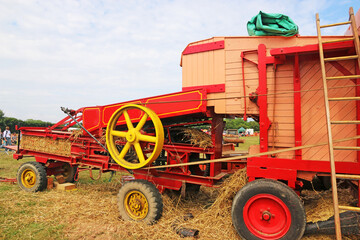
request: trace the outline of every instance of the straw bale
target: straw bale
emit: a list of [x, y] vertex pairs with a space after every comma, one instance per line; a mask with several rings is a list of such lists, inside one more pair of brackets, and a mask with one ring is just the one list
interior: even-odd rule
[[203, 148], [213, 147], [211, 136], [198, 129], [194, 128], [188, 128], [182, 127], [184, 128], [173, 128], [176, 130], [180, 130], [183, 135], [184, 133], [184, 138], [189, 139], [191, 144], [191, 145], [196, 146]]
[[21, 139], [20, 146], [22, 149], [34, 151], [47, 153], [59, 155], [64, 156], [70, 156], [71, 154], [71, 142], [66, 140], [67, 139], [62, 139], [58, 138], [54, 140], [52, 137], [43, 137], [35, 136], [23, 135]]

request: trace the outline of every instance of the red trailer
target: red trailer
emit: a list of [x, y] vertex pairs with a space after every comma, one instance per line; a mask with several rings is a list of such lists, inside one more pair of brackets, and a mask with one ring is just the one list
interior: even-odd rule
[[[40, 191], [46, 189], [47, 176], [62, 173], [71, 182], [78, 171], [96, 168], [102, 172], [115, 171], [128, 171], [135, 177], [124, 184], [119, 191], [119, 214], [125, 219], [153, 222], [161, 217], [162, 209], [161, 193], [166, 189], [180, 190], [184, 193], [188, 190], [198, 190], [200, 185], [214, 187], [227, 175], [246, 166], [249, 183], [239, 191], [233, 201], [232, 212], [233, 223], [240, 236], [246, 239], [300, 239], [305, 232], [306, 218], [303, 204], [298, 196], [304, 180], [311, 180], [316, 176], [330, 176], [329, 155], [327, 145], [326, 117], [322, 89], [318, 37], [217, 37], [189, 44], [182, 54], [183, 88], [180, 92], [102, 106], [85, 107], [77, 110], [63, 110], [69, 115], [51, 127], [43, 128], [21, 127], [22, 140], [13, 158], [19, 159], [26, 155], [35, 156], [36, 162], [23, 163], [18, 172], [18, 183], [25, 191]], [[224, 118], [250, 116], [260, 121], [260, 145], [250, 147], [247, 161], [242, 157], [222, 158], [231, 146], [223, 144]], [[355, 54], [355, 41], [339, 40], [339, 36], [323, 37], [329, 42], [323, 45], [326, 58]], [[336, 153], [336, 172], [344, 174], [360, 175], [360, 152]], [[357, 136], [360, 131], [359, 125], [340, 124], [332, 129], [344, 148], [360, 147], [360, 141]], [[336, 121], [360, 121], [360, 101], [349, 103], [340, 102], [333, 105], [331, 109]], [[360, 96], [359, 79], [342, 77], [342, 81], [335, 79], [330, 87], [335, 96], [343, 95], [356, 99]], [[179, 128], [210, 125], [212, 143], [204, 147], [191, 143]], [[358, 74], [358, 57], [346, 61], [334, 60], [327, 63], [329, 76], [334, 76]], [[73, 134], [67, 130], [79, 122], [85, 127], [81, 134]]]

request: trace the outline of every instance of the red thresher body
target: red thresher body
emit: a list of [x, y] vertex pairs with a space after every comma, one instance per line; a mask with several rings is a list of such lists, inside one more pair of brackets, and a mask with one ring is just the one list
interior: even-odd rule
[[[127, 171], [123, 166], [85, 131], [77, 137], [67, 130], [76, 124], [76, 120], [82, 123], [85, 129], [99, 141], [109, 147], [108, 136], [112, 134], [116, 146], [122, 146], [118, 150], [114, 147], [115, 154], [123, 158], [130, 148], [127, 142], [131, 142], [136, 152], [142, 151], [145, 157], [156, 151], [157, 138], [156, 123], [148, 126], [152, 113], [135, 108], [120, 110], [129, 105], [137, 105], [145, 107], [155, 113], [162, 122], [165, 137], [162, 146], [155, 159], [148, 164], [149, 168], [132, 168], [134, 178], [149, 181], [162, 193], [165, 189], [181, 190], [194, 185], [214, 186], [226, 175], [246, 166], [249, 182], [256, 182], [249, 192], [254, 191], [242, 208], [248, 211], [240, 222], [233, 216], [234, 225], [246, 226], [250, 233], [261, 239], [281, 238], [291, 231], [291, 224], [303, 221], [290, 216], [305, 214], [295, 207], [299, 212], [294, 212], [287, 202], [269, 192], [271, 188], [278, 188], [295, 198], [284, 186], [278, 186], [270, 180], [261, 182], [255, 179], [267, 179], [280, 180], [294, 190], [300, 190], [303, 180], [312, 180], [315, 175], [324, 176], [329, 175], [330, 169], [328, 150], [325, 144], [313, 147], [281, 152], [277, 150], [315, 144], [327, 141], [326, 124], [317, 37], [293, 37], [217, 37], [189, 44], [183, 52], [181, 62], [183, 70], [183, 88], [180, 92], [102, 106], [86, 107], [68, 112], [74, 119], [67, 117], [51, 127], [45, 128], [20, 127], [22, 135], [70, 142], [68, 154], [59, 154], [21, 146], [13, 157], [18, 159], [26, 155], [33, 155], [38, 163], [45, 164], [48, 176], [54, 174], [66, 163], [71, 166], [95, 168], [103, 172], [112, 171]], [[260, 145], [250, 147], [249, 153], [252, 157], [245, 160], [237, 155], [231, 144], [223, 144], [224, 117], [252, 117], [260, 122]], [[185, 141], [176, 141], [177, 128], [194, 126], [210, 124], [212, 146], [200, 147]], [[283, 217], [269, 233], [258, 233], [257, 229], [264, 230], [261, 222], [255, 223], [251, 215], [258, 204], [265, 206], [267, 203]], [[338, 173], [360, 175], [360, 151], [349, 153], [337, 153], [336, 169]], [[356, 101], [352, 103], [339, 102], [331, 106], [331, 110], [337, 121], [344, 120], [360, 121], [360, 102]], [[331, 92], [336, 96], [360, 97], [359, 79], [333, 80]], [[328, 75], [333, 76], [360, 74], [355, 59], [341, 62], [333, 61], [326, 63], [329, 68]], [[324, 52], [330, 57], [354, 53], [354, 43], [350, 41], [335, 41], [324, 44]], [[336, 139], [350, 138], [360, 134], [360, 125], [352, 126], [345, 124], [333, 127]], [[275, 215], [267, 210], [261, 213], [260, 220], [270, 223]], [[352, 139], [340, 145], [360, 147], [360, 140]], [[148, 139], [148, 141], [135, 140], [128, 130], [140, 126], [135, 135], [140, 139]], [[338, 88], [340, 81], [346, 81], [346, 85], [354, 85], [354, 89]], [[185, 163], [205, 160], [206, 164], [189, 165]], [[234, 157], [223, 161], [208, 161], [223, 158], [229, 156]], [[235, 197], [233, 208], [242, 201]], [[339, 37], [323, 37], [330, 41]], [[255, 187], [264, 191], [256, 193]], [[265, 154], [271, 150], [276, 154]], [[113, 130], [107, 130], [111, 125]]]

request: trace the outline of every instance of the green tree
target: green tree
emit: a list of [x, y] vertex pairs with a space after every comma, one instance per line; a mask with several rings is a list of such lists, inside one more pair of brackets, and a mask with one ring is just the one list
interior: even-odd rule
[[256, 131], [259, 131], [259, 126], [258, 122], [254, 121], [247, 122], [245, 121], [241, 118], [237, 118], [233, 119], [228, 119], [224, 120], [226, 121], [225, 129], [238, 129], [242, 127], [246, 129], [252, 128], [253, 129]]

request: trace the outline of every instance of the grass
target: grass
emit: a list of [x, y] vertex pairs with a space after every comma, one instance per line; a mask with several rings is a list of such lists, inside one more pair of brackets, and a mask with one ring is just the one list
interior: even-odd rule
[[259, 136], [248, 136], [244, 137], [240, 137], [240, 139], [244, 139], [245, 141], [244, 143], [240, 143], [238, 148], [237, 146], [236, 149], [237, 150], [243, 150], [247, 151], [251, 145], [259, 145]]
[[[179, 226], [197, 229], [200, 231], [200, 239], [239, 239], [232, 226], [230, 213], [232, 199], [239, 188], [239, 178], [228, 178], [219, 190], [211, 188], [201, 187], [200, 192], [186, 199], [181, 198], [177, 192], [167, 191], [163, 194], [164, 208], [163, 216], [157, 224], [151, 226], [136, 222], [127, 222], [120, 219], [117, 207], [118, 201], [116, 196], [121, 185], [120, 174], [115, 175], [110, 183], [110, 174], [104, 174], [100, 180], [90, 180], [88, 172], [81, 172], [76, 191], [65, 192], [53, 190], [48, 190], [43, 192], [29, 193], [22, 191], [16, 184], [0, 183], [0, 239], [116, 239], [132, 240], [143, 239], [182, 239], [175, 231], [175, 227]], [[331, 195], [328, 191], [320, 196], [316, 195], [307, 199], [305, 207], [308, 214], [315, 220], [329, 216], [320, 215], [327, 212], [322, 209], [331, 207]], [[0, 177], [15, 178], [18, 167], [23, 163], [29, 161], [34, 161], [34, 158], [27, 158], [18, 161], [0, 151]], [[258, 142], [258, 137], [246, 137], [246, 144], [251, 145]], [[182, 218], [189, 212], [193, 214], [195, 218], [187, 222]], [[303, 239], [333, 239], [332, 237], [322, 236], [308, 237]], [[228, 184], [231, 179], [234, 185], [232, 187]], [[97, 172], [94, 172], [94, 177], [97, 177]], [[350, 195], [347, 191], [343, 195]]]

